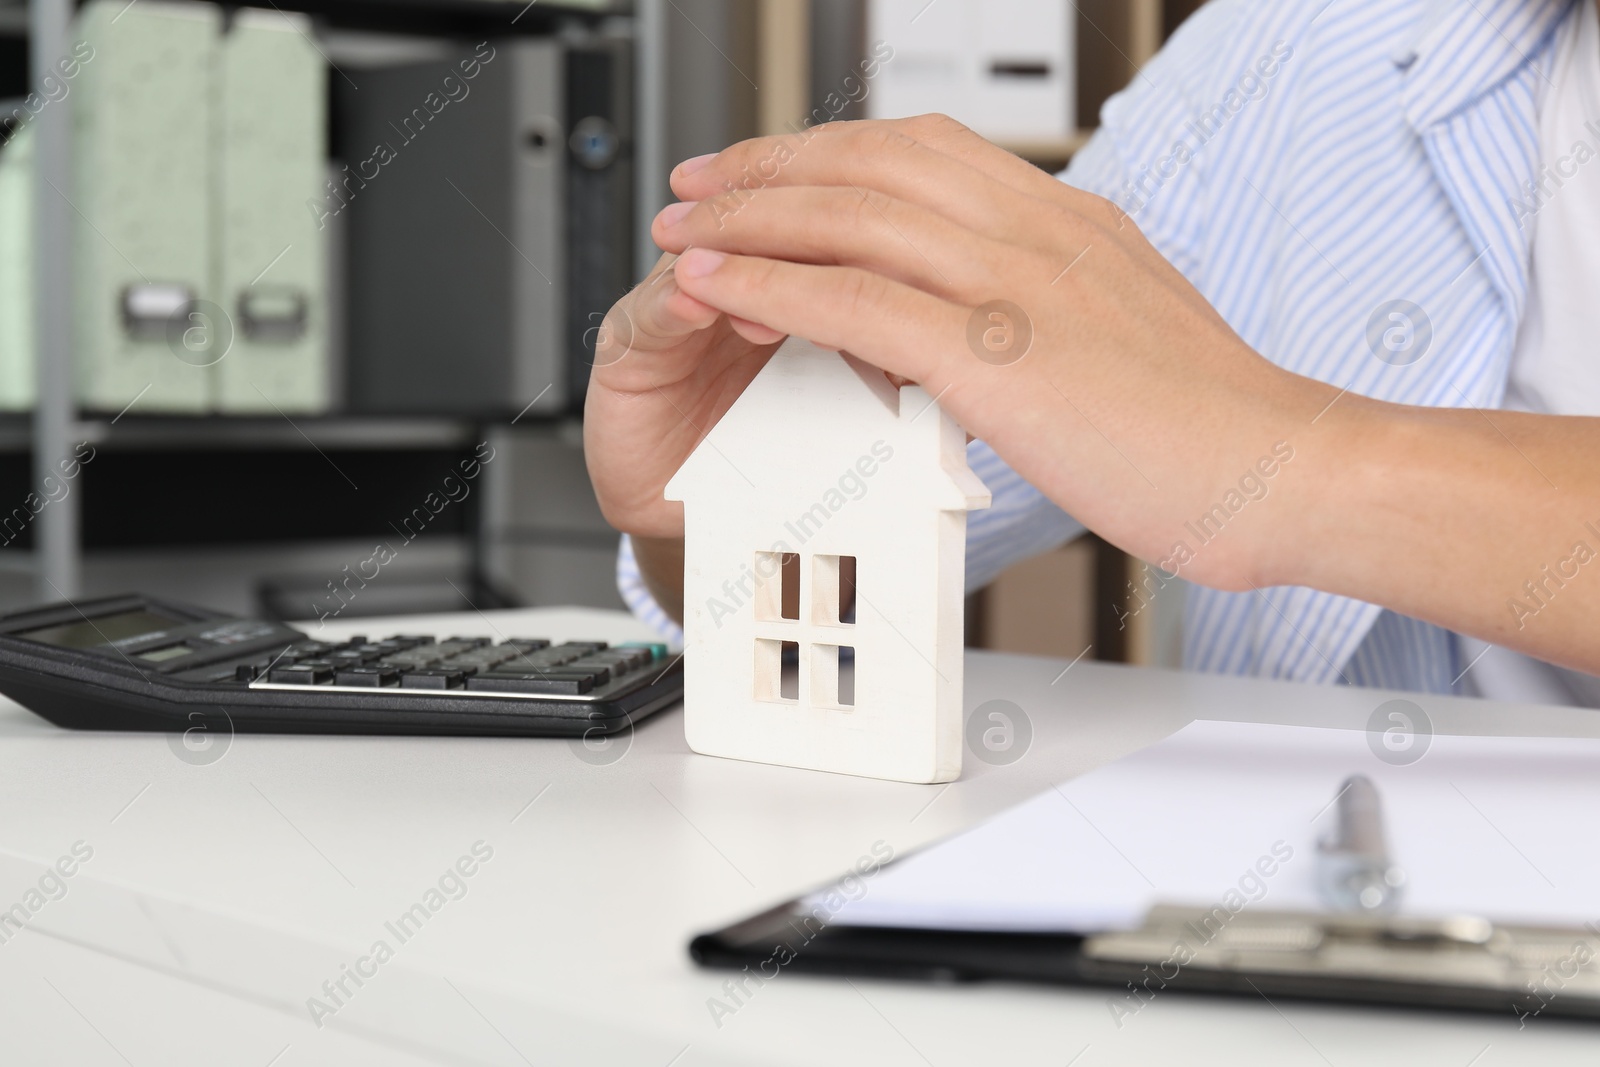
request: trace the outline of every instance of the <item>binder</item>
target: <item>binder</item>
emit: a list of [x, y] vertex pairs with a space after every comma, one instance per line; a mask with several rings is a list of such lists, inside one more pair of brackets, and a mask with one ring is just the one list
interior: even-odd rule
[[217, 173], [213, 206], [215, 261], [213, 292], [229, 321], [232, 348], [215, 365], [216, 408], [225, 413], [315, 413], [328, 407], [331, 382], [328, 366], [325, 233], [306, 204], [322, 193], [326, 139], [327, 67], [309, 39], [312, 26], [306, 16], [245, 8], [238, 11], [216, 48], [216, 135], [212, 145]]
[[0, 410], [13, 411], [30, 410], [35, 400], [35, 359], [33, 343], [33, 321], [31, 243], [33, 188], [31, 128], [24, 126], [0, 150]]
[[[138, 398], [141, 412], [305, 413], [326, 410], [331, 394], [326, 299], [326, 240], [307, 206], [323, 184], [327, 110], [325, 69], [304, 16], [243, 9], [226, 31], [214, 5], [92, 0], [79, 13], [79, 33], [96, 51], [74, 84], [75, 182], [68, 194], [80, 218], [76, 236], [77, 371], [81, 404], [90, 410], [119, 411]], [[0, 381], [0, 406], [32, 404], [31, 386], [19, 381], [14, 391]], [[25, 234], [10, 258], [28, 260]], [[7, 337], [6, 345], [32, 345], [26, 338]]]
[[[1600, 1020], [1600, 925], [1592, 912], [1600, 873], [1577, 830], [1600, 817], [1600, 740], [1435, 735], [1398, 750], [1382, 732], [1199, 721], [1153, 747], [1051, 789], [971, 830], [885, 864], [879, 848], [837, 883], [691, 941], [689, 954], [703, 966], [740, 970], [764, 980], [783, 971], [945, 981], [997, 979], [1104, 988], [1118, 1023], [1160, 997], [1187, 992]], [[1327, 903], [1329, 812], [1346, 771], [1371, 776], [1383, 796], [1394, 859], [1404, 867], [1404, 898], [1386, 912], [1334, 908]]]
[[83, 65], [71, 98], [75, 128], [73, 188], [65, 191], [80, 218], [74, 245], [78, 329], [75, 340], [80, 399], [88, 409], [118, 412], [139, 396], [140, 411], [201, 412], [211, 407], [214, 327], [183, 313], [210, 292], [211, 65], [221, 18], [216, 7], [145, 0], [132, 6], [118, 0], [92, 0], [79, 11], [78, 33], [94, 48], [94, 60]]
[[[561, 40], [540, 38], [486, 42], [452, 51], [447, 58], [359, 72], [359, 88], [336, 82], [342, 155], [353, 161], [340, 186], [318, 201], [322, 212], [348, 226], [348, 347], [350, 406], [355, 411], [389, 414], [443, 412], [474, 417], [530, 411], [545, 415], [567, 408], [569, 371], [564, 350], [569, 295], [564, 236], [575, 212], [568, 200], [568, 134], [562, 120], [568, 48]], [[585, 240], [603, 246], [603, 228], [589, 226]]]

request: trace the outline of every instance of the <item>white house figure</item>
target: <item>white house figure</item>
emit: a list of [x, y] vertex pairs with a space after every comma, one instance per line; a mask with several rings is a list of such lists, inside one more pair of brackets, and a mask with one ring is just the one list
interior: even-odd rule
[[665, 497], [685, 502], [685, 730], [691, 749], [709, 755], [912, 782], [955, 780], [961, 769], [963, 678], [963, 592], [967, 511], [990, 506], [990, 493], [966, 462], [965, 432], [918, 386], [895, 389], [878, 369], [796, 338], [786, 341], [668, 483]]

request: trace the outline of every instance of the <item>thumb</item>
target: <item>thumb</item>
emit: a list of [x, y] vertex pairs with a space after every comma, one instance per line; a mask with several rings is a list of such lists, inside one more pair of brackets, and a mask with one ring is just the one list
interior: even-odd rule
[[626, 350], [658, 350], [674, 346], [685, 338], [714, 324], [720, 312], [684, 293], [679, 287], [671, 267], [678, 257], [665, 253], [646, 278], [614, 305], [606, 317], [602, 334], [596, 341], [596, 364], [606, 364]]

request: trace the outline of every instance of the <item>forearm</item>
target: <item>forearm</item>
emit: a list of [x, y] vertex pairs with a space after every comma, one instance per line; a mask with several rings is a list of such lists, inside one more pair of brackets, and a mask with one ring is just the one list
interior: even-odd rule
[[632, 540], [633, 551], [640, 575], [651, 595], [660, 607], [675, 623], [683, 624], [683, 599], [684, 541], [680, 538], [657, 538], [634, 536]]
[[1600, 674], [1600, 419], [1399, 406], [1345, 395], [1304, 435], [1306, 460], [1278, 517], [1277, 541], [1285, 550], [1276, 560], [1273, 583], [1303, 585], [1358, 598], [1568, 667]]

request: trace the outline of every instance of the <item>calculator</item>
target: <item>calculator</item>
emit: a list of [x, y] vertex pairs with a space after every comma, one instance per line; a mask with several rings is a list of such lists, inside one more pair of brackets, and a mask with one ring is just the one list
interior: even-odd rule
[[663, 644], [570, 640], [514, 635], [436, 637], [410, 634], [322, 641], [280, 622], [241, 617], [137, 594], [36, 608], [0, 617], [0, 693], [57, 725], [75, 729], [185, 731], [200, 721], [242, 732], [538, 736], [588, 736], [614, 733], [682, 699], [682, 664]]

